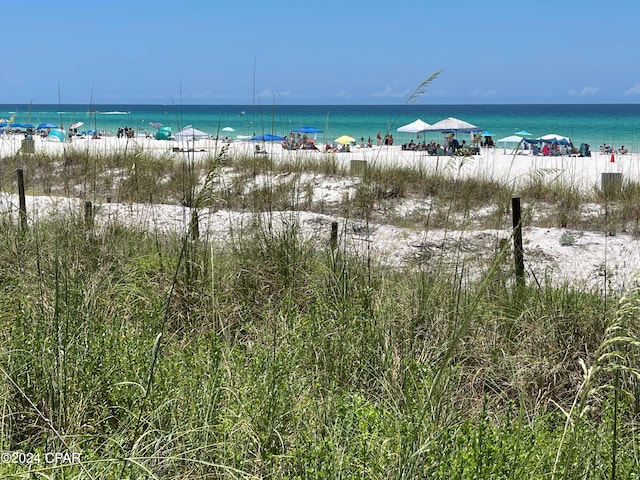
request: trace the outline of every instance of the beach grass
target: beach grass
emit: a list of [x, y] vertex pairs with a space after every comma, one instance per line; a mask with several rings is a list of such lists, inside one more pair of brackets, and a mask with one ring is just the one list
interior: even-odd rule
[[[43, 158], [24, 165], [35, 191], [44, 190], [48, 169], [52, 191], [62, 195], [84, 185], [83, 198], [187, 204], [194, 209], [230, 208], [249, 213], [252, 220], [222, 243], [197, 234], [192, 221], [184, 231], [170, 233], [111, 222], [93, 226], [77, 211], [32, 220], [25, 230], [12, 214], [0, 217], [2, 372], [0, 442], [3, 451], [29, 453], [32, 457], [3, 457], [0, 473], [5, 478], [426, 478], [632, 478], [638, 470], [636, 424], [639, 411], [637, 357], [640, 290], [632, 289], [623, 296], [603, 295], [572, 285], [556, 286], [547, 278], [525, 286], [514, 281], [507, 242], [472, 265], [462, 257], [453, 265], [433, 260], [395, 269], [377, 264], [367, 252], [353, 252], [342, 242], [319, 241], [302, 236], [295, 209], [324, 208], [367, 222], [379, 220], [392, 202], [420, 198], [432, 201], [424, 215], [388, 217], [421, 228], [504, 224], [513, 191], [488, 179], [451, 179], [403, 169], [372, 169], [356, 177], [338, 168], [292, 164], [287, 168], [257, 157], [226, 158], [222, 155], [200, 163], [156, 161], [145, 156], [61, 159]], [[570, 212], [591, 203], [620, 208], [619, 227], [633, 222], [636, 187], [628, 184], [614, 199], [561, 186], [536, 184], [521, 192], [530, 220], [580, 226]], [[315, 187], [308, 173], [352, 181], [352, 193], [329, 207], [308, 200]], [[15, 191], [13, 173], [23, 158], [3, 162], [2, 189]], [[53, 452], [79, 453], [73, 462], [47, 463]], [[120, 172], [122, 180], [104, 184], [111, 172]]]

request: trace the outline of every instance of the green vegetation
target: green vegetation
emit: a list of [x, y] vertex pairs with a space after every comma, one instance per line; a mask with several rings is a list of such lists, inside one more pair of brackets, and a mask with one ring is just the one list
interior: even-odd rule
[[[254, 213], [252, 225], [221, 245], [198, 238], [194, 231], [170, 235], [112, 224], [98, 228], [87, 224], [80, 212], [31, 221], [26, 232], [11, 214], [0, 216], [0, 360], [1, 450], [39, 455], [39, 463], [0, 463], [1, 478], [182, 478], [411, 478], [450, 479], [525, 478], [529, 479], [636, 478], [638, 466], [640, 289], [619, 298], [605, 297], [571, 286], [556, 289], [542, 279], [535, 285], [516, 285], [506, 261], [508, 243], [475, 266], [462, 263], [450, 268], [431, 261], [410, 268], [382, 269], [368, 259], [328, 245], [304, 239], [294, 215], [277, 228], [272, 211], [318, 207], [298, 195], [309, 190], [302, 173], [314, 170], [310, 165], [286, 167], [255, 158], [230, 159], [224, 154], [198, 164], [139, 156], [63, 159], [25, 158], [2, 160], [2, 188], [11, 191], [15, 166], [25, 163], [32, 189], [65, 194], [84, 184], [83, 198], [120, 201], [181, 202], [199, 208], [231, 208]], [[455, 214], [472, 221], [478, 205], [490, 211], [485, 223], [504, 225], [512, 192], [507, 187], [480, 180], [458, 180], [395, 169], [367, 172], [355, 186], [355, 194], [333, 208], [354, 218], [375, 219], [385, 202], [417, 196], [432, 198], [434, 211], [414, 220], [423, 228], [450, 226]], [[538, 182], [523, 196], [531, 209], [546, 201], [551, 212], [568, 212], [599, 197]], [[620, 226], [638, 215], [631, 199], [638, 186], [624, 186], [615, 198], [601, 199], [618, 207]], [[45, 461], [52, 452], [80, 453], [80, 461], [56, 464]], [[573, 223], [572, 216], [549, 215], [540, 221]], [[348, 176], [341, 171], [317, 165], [319, 175]], [[471, 268], [484, 272], [478, 277], [468, 274]]]

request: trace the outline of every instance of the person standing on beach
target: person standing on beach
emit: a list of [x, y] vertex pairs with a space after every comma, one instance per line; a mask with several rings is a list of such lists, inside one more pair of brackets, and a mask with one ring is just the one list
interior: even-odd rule
[[379, 130], [376, 137], [377, 139], [377, 145], [380, 146], [382, 142], [381, 132]]

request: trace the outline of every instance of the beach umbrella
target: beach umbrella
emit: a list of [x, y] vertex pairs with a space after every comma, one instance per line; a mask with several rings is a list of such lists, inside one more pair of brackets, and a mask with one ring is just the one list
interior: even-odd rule
[[250, 138], [251, 141], [281, 141], [285, 140], [284, 137], [267, 133], [264, 134], [256, 136]]
[[[31, 124], [29, 123], [25, 123], [13, 122], [14, 123], [9, 123], [8, 126], [12, 128], [27, 129], [32, 129], [36, 128]], [[2, 126], [6, 126], [8, 125], [4, 125]]]
[[397, 129], [398, 132], [413, 133], [418, 133], [427, 130], [431, 125], [427, 123], [420, 119], [418, 119], [413, 122], [398, 128]]
[[515, 132], [515, 135], [519, 135], [525, 137], [531, 136], [532, 134], [525, 130], [521, 130], [517, 132]]
[[484, 131], [482, 134], [482, 136], [486, 136], [491, 137], [495, 136], [495, 134], [489, 131]]
[[343, 135], [334, 140], [334, 141], [339, 144], [346, 145], [350, 144], [356, 141], [355, 139], [347, 135]]
[[163, 124], [159, 122], [151, 121], [153, 122], [149, 122], [149, 125], [154, 128], [159, 129], [163, 128]]
[[54, 128], [58, 129], [58, 125], [48, 122], [44, 122], [40, 124], [39, 124], [36, 129], [39, 130], [49, 129]]
[[354, 143], [356, 142], [355, 138], [351, 137], [347, 135], [342, 135], [336, 139], [336, 143], [347, 145], [346, 144]]
[[72, 129], [76, 129], [80, 127], [85, 124], [84, 123], [80, 121], [75, 123], [74, 123], [69, 127]]
[[222, 128], [222, 131], [225, 132], [236, 132], [234, 131], [236, 130], [231, 127], [226, 127]]
[[293, 130], [293, 132], [298, 133], [314, 133], [312, 134], [319, 133], [323, 133], [323, 130], [321, 130], [311, 126], [304, 126]]

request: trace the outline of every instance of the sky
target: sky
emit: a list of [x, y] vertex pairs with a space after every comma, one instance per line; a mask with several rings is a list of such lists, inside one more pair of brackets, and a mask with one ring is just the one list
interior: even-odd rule
[[[231, 104], [332, 105], [355, 104], [493, 104], [638, 103], [640, 99], [640, 63], [638, 59], [640, 4], [637, 0], [557, 0], [407, 1], [351, 0], [291, 1], [217, 0], [124, 0], [58, 2], [30, 0], [27, 8], [23, 2], [3, 2], [0, 59], [0, 104]], [[434, 73], [441, 72], [423, 89], [417, 88]]]

